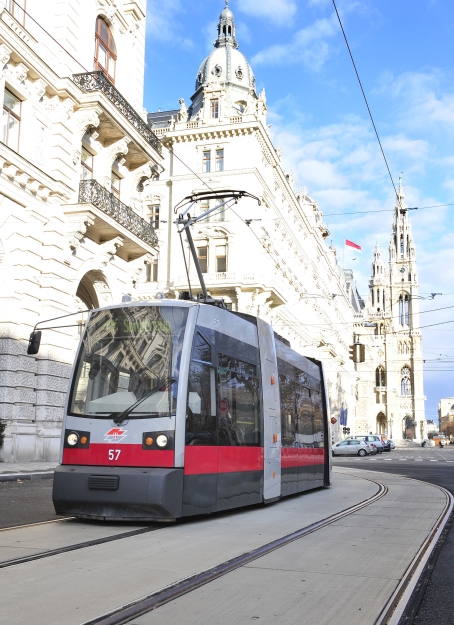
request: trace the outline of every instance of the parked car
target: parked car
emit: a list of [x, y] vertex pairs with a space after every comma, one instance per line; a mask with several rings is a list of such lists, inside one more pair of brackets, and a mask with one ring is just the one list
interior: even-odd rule
[[436, 446], [433, 440], [431, 439], [424, 439], [422, 443], [422, 447]]
[[377, 453], [382, 453], [384, 449], [383, 448], [383, 443], [380, 436], [376, 435], [357, 435], [355, 436], [347, 437], [346, 441], [347, 440], [362, 440], [369, 444], [372, 447], [376, 448]]
[[360, 440], [350, 439], [346, 439], [348, 440], [341, 441], [335, 444], [332, 448], [332, 456], [345, 455], [357, 455], [363, 457], [372, 453], [373, 453], [371, 446], [367, 442]]
[[390, 439], [388, 439], [389, 444], [390, 442], [391, 448], [393, 451], [395, 448], [395, 443]]
[[447, 437], [443, 435], [438, 435], [433, 437], [433, 441], [436, 446], [443, 447], [449, 444], [451, 440]]
[[389, 439], [387, 439], [382, 441], [383, 443], [383, 451], [390, 452], [395, 446], [393, 442]]

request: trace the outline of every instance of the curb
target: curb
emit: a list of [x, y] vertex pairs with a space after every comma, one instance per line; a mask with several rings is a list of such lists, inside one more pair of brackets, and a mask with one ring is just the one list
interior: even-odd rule
[[54, 476], [54, 470], [47, 471], [24, 473], [6, 473], [0, 474], [0, 482], [4, 482], [22, 480], [52, 479]]

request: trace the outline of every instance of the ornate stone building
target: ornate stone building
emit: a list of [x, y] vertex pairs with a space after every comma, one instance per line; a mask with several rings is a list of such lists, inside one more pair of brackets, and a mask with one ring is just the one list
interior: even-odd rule
[[25, 14], [20, 1], [2, 0], [0, 11], [0, 88], [3, 95], [3, 121], [0, 154], [0, 418], [7, 421], [6, 438], [0, 458], [6, 461], [57, 459], [64, 399], [83, 314], [51, 323], [74, 327], [44, 331], [39, 357], [26, 356], [27, 338], [36, 322], [111, 303], [119, 303], [124, 295], [132, 294], [135, 284], [156, 259], [157, 238], [153, 227], [143, 217], [143, 185], [162, 170], [162, 147], [153, 132], [148, 128], [142, 102], [144, 74], [145, 0], [120, 3], [109, 0], [76, 0], [72, 2], [27, 0]]
[[415, 249], [408, 212], [405, 208], [404, 195], [400, 180], [398, 191], [398, 200], [395, 205], [389, 253], [389, 262], [385, 263], [378, 244], [375, 249], [369, 286], [369, 295], [362, 319], [355, 329], [355, 341], [366, 344], [366, 361], [356, 366], [359, 375], [356, 434], [371, 433], [386, 434], [394, 440], [425, 438], [427, 426], [425, 416], [423, 386], [422, 338], [419, 328], [419, 291]]
[[[149, 283], [139, 284], [135, 293], [146, 299], [161, 291], [171, 298], [188, 289], [181, 243], [176, 229], [174, 208], [181, 200], [195, 191], [227, 189], [245, 190], [261, 199], [261, 207], [252, 199], [243, 199], [230, 211], [219, 210], [193, 227], [192, 234], [209, 292], [215, 297], [223, 297], [231, 309], [260, 316], [273, 324], [276, 332], [290, 341], [293, 347], [325, 361], [332, 413], [337, 420], [333, 436], [339, 437], [340, 413], [354, 420], [356, 375], [348, 354], [355, 314], [350, 286], [337, 262], [335, 251], [326, 244], [329, 231], [316, 202], [304, 192], [295, 192], [292, 173], [283, 172], [280, 148], [273, 145], [269, 133], [265, 91], [257, 93], [255, 76], [249, 62], [239, 49], [234, 16], [228, 7], [221, 12], [213, 51], [201, 64], [196, 74], [195, 90], [188, 105], [181, 98], [179, 109], [150, 113], [147, 120], [168, 149], [165, 155], [165, 175], [144, 185], [150, 218], [157, 227], [160, 241], [159, 259], [153, 264]], [[184, 237], [183, 249], [188, 262], [192, 288], [197, 293], [197, 279]], [[196, 214], [216, 206], [217, 199], [197, 205]]]

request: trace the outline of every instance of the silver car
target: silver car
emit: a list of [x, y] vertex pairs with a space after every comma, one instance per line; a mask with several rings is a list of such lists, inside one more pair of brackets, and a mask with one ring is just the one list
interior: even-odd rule
[[349, 455], [357, 455], [362, 457], [371, 454], [372, 450], [369, 444], [362, 440], [351, 439], [347, 440], [341, 441], [333, 445], [332, 450], [332, 456]]
[[377, 450], [377, 453], [382, 453], [384, 450], [384, 446], [380, 436], [376, 435], [358, 435], [349, 438], [356, 440], [362, 440]]

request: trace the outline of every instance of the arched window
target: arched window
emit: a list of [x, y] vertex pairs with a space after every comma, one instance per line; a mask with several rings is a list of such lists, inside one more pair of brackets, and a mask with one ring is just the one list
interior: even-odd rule
[[385, 290], [383, 290], [382, 297], [383, 311], [385, 311]]
[[400, 239], [400, 256], [403, 257], [404, 255], [404, 239], [403, 234], [401, 234]]
[[115, 83], [115, 74], [117, 55], [115, 43], [111, 31], [109, 27], [103, 18], [98, 17], [96, 21], [95, 42], [94, 64], [94, 68], [96, 71], [101, 70], [105, 73], [111, 82]]
[[411, 379], [411, 370], [407, 366], [402, 369], [401, 374], [401, 396], [412, 396]]
[[408, 325], [409, 325], [409, 297], [407, 294], [405, 297], [404, 304], [404, 308], [405, 324]]
[[372, 306], [374, 306], [374, 291], [372, 288], [371, 292], [372, 302]]
[[380, 388], [386, 386], [386, 377], [385, 370], [383, 366], [379, 366], [376, 370], [376, 387]]
[[399, 298], [399, 321], [400, 325], [404, 325], [403, 303], [403, 299], [402, 294]]

